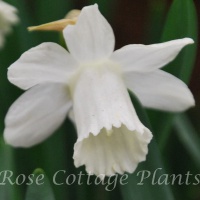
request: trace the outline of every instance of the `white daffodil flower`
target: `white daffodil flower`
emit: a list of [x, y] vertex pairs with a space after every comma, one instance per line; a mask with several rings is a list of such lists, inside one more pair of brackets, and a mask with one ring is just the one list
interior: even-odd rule
[[140, 121], [131, 102], [127, 88], [132, 90], [145, 107], [177, 112], [184, 110], [194, 105], [194, 99], [186, 84], [172, 75], [159, 69], [174, 59], [184, 46], [193, 43], [192, 39], [186, 38], [154, 45], [128, 45], [114, 52], [115, 39], [112, 28], [99, 11], [96, 4], [92, 6], [84, 7], [78, 17], [76, 25], [68, 25], [63, 32], [69, 51], [54, 43], [44, 43], [26, 52], [13, 64], [9, 67], [8, 74], [9, 81], [26, 91], [10, 108], [5, 120], [6, 127], [4, 134], [6, 142], [16, 147], [28, 147], [40, 143], [54, 132], [63, 122], [72, 107], [78, 134], [78, 138], [74, 148], [74, 158], [76, 167], [85, 165], [88, 173], [110, 175], [127, 172], [132, 173], [140, 162], [145, 160], [148, 151], [147, 147], [152, 137], [151, 132]]
[[2, 48], [4, 44], [5, 40], [5, 36], [11, 31], [11, 26], [17, 23], [19, 20], [16, 13], [17, 13], [17, 9], [11, 5], [10, 5], [7, 3], [0, 0], [0, 48]]

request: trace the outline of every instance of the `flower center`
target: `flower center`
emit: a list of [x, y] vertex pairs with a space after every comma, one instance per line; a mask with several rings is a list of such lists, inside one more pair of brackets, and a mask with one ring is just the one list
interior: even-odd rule
[[111, 72], [116, 74], [117, 75], [121, 76], [122, 72], [121, 67], [119, 64], [109, 60], [105, 60], [104, 61], [85, 63], [80, 65], [78, 69], [71, 77], [68, 83], [72, 99], [73, 97], [74, 91], [76, 87], [77, 83], [78, 83], [82, 76], [86, 76], [90, 79], [92, 83], [94, 78], [98, 73], [98, 76], [103, 77], [106, 73], [110, 73]]

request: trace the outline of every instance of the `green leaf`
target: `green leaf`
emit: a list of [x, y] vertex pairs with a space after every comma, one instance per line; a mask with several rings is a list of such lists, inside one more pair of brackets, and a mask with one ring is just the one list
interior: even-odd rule
[[149, 1], [149, 10], [150, 10], [147, 17], [148, 17], [147, 24], [145, 28], [145, 36], [147, 43], [152, 43], [150, 44], [156, 43], [158, 42], [158, 38], [162, 37], [161, 36], [164, 24], [165, 16], [166, 12], [167, 2], [164, 0], [157, 1], [153, 0], [154, 1]]
[[[44, 168], [47, 174], [51, 176], [53, 176], [55, 172], [61, 170], [59, 169], [63, 169], [66, 170], [66, 174], [75, 174], [74, 169], [75, 171], [75, 168], [73, 160], [73, 146], [76, 140], [76, 134], [74, 128], [72, 124], [71, 125], [68, 119], [64, 122], [64, 123], [59, 129], [59, 130], [54, 133], [52, 137], [51, 137], [46, 141], [42, 144], [44, 148], [45, 161]], [[51, 187], [53, 187], [57, 199], [75, 199], [74, 196], [76, 196], [78, 192], [71, 192], [71, 189], [74, 189], [74, 185], [69, 186], [71, 187], [66, 187], [66, 185], [62, 185], [58, 186], [54, 185]], [[63, 177], [60, 177], [61, 180], [57, 180], [59, 181], [63, 181]], [[52, 147], [56, 147], [57, 148], [52, 148]]]
[[66, 0], [53, 1], [49, 2], [49, 0], [34, 0], [35, 8], [37, 8], [37, 12], [35, 12], [36, 16], [35, 16], [38, 20], [40, 24], [45, 23], [47, 23], [53, 21], [59, 20], [65, 17], [65, 16], [69, 11], [70, 10], [74, 7], [74, 1], [70, 0], [66, 1]]
[[[74, 5], [74, 1], [70, 0], [66, 1], [66, 0], [53, 1], [45, 0], [35, 0], [34, 3], [35, 11], [33, 14], [33, 18], [35, 18], [35, 22], [30, 26], [38, 25], [54, 21], [59, 20], [64, 18], [69, 11], [75, 7]], [[59, 35], [57, 32], [49, 31], [40, 31], [38, 32], [32, 32], [31, 34], [35, 35], [39, 35], [41, 42], [46, 42], [44, 41], [53, 42], [59, 42]]]
[[[165, 170], [163, 165], [161, 159], [157, 145], [155, 139], [153, 138], [149, 146], [149, 151], [146, 162], [140, 163], [138, 169], [134, 173], [129, 175], [127, 180], [128, 184], [124, 185], [120, 185], [122, 194], [124, 200], [141, 200], [145, 199], [152, 200], [158, 199], [169, 200], [173, 200], [174, 198], [169, 185], [162, 184], [162, 185], [155, 184], [155, 183], [161, 175], [165, 173]], [[150, 128], [150, 125], [146, 114], [140, 103], [132, 93], [130, 93], [130, 96], [139, 118], [143, 124], [149, 128]], [[141, 180], [143, 172], [146, 177], [147, 173], [151, 176], [148, 178], [143, 181]], [[156, 176], [155, 181], [153, 181], [153, 175], [155, 172]]]
[[30, 185], [28, 186], [25, 200], [55, 200], [54, 195], [52, 190], [48, 179], [42, 169], [36, 169], [33, 173], [33, 183], [30, 182]]
[[[192, 0], [174, 0], [169, 11], [163, 33], [162, 37], [161, 42], [187, 37], [194, 38], [195, 44], [185, 47], [175, 60], [162, 69], [176, 76], [181, 79], [185, 82], [188, 83], [193, 68], [196, 55], [197, 45], [197, 34], [198, 36], [197, 27], [197, 18], [195, 6]], [[157, 135], [160, 134], [159, 141], [160, 149], [164, 149], [170, 134], [173, 122], [174, 114], [172, 113], [168, 114], [161, 112], [151, 112], [150, 118], [154, 118], [152, 125]]]
[[183, 80], [183, 81], [188, 82], [190, 78], [191, 74], [193, 68], [196, 55], [197, 43], [198, 32], [197, 29], [197, 16], [195, 6], [193, 0], [174, 0], [174, 1], [169, 11], [166, 23], [164, 29], [161, 41], [165, 41], [187, 37], [194, 39], [195, 43], [194, 45], [191, 45], [185, 48], [175, 61], [168, 65], [167, 68], [163, 68], [167, 71], [177, 76]]
[[6, 145], [2, 137], [0, 137], [0, 177], [0, 199], [13, 200], [17, 200], [21, 199], [21, 195], [18, 190], [18, 189], [15, 184], [11, 184], [8, 180], [9, 179], [4, 179], [4, 177], [12, 175], [11, 177], [11, 181], [14, 182], [15, 174], [15, 168], [13, 160], [13, 150], [10, 146]]
[[190, 154], [191, 158], [193, 158], [194, 163], [196, 163], [197, 167], [200, 168], [200, 156], [199, 158], [200, 152], [200, 138], [199, 138], [197, 133], [193, 126], [186, 115], [184, 114], [180, 114], [176, 116], [174, 122], [174, 127], [176, 131], [176, 133], [182, 143], [186, 149]]

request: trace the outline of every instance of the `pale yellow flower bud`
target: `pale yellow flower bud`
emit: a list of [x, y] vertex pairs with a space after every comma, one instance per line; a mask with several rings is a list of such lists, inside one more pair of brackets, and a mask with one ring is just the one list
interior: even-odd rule
[[28, 30], [31, 31], [61, 31], [68, 25], [72, 25], [76, 24], [77, 19], [80, 13], [80, 10], [71, 10], [66, 16], [64, 19], [59, 20], [44, 24], [38, 26], [34, 26], [28, 27]]
[[70, 11], [69, 11], [65, 17], [65, 19], [77, 19], [81, 11], [82, 10], [74, 9]]

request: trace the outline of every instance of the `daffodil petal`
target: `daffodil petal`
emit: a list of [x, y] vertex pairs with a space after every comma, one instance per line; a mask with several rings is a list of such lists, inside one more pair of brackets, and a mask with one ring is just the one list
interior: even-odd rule
[[148, 151], [147, 146], [152, 137], [151, 133], [140, 121], [132, 104], [126, 88], [120, 75], [109, 69], [107, 65], [96, 69], [92, 67], [83, 71], [78, 80], [74, 89], [73, 98], [73, 108], [78, 134], [78, 139], [74, 148], [74, 158], [76, 167], [83, 165], [86, 165], [86, 171], [97, 175], [104, 174], [108, 176], [117, 173], [124, 173], [125, 171], [132, 172], [135, 170], [138, 163], [145, 160]]
[[71, 105], [71, 103], [66, 86], [61, 84], [42, 84], [33, 87], [27, 91], [18, 99], [14, 103], [10, 108], [7, 114], [5, 121], [5, 126], [4, 137], [6, 142], [11, 145], [17, 147], [29, 147], [37, 144], [41, 142], [51, 135], [63, 122]]
[[87, 62], [94, 61], [100, 59], [108, 58], [112, 53], [114, 49], [114, 43], [115, 43], [113, 31], [110, 25], [99, 11], [97, 5], [84, 7], [81, 12], [78, 18], [76, 25], [70, 25], [65, 28], [63, 33], [68, 47], [70, 52], [78, 61], [83, 62]]
[[55, 43], [47, 42], [33, 48], [24, 53], [19, 59], [8, 68], [8, 78], [10, 82], [19, 87], [26, 90], [33, 86], [38, 84], [47, 82], [62, 83], [66, 83], [69, 77], [76, 69], [77, 63], [67, 51], [63, 48]]
[[178, 54], [184, 46], [194, 43], [193, 39], [188, 38], [184, 38], [158, 44], [148, 45], [144, 45], [138, 44], [128, 45], [114, 52], [112, 56], [111, 55], [111, 59], [117, 62], [121, 65], [124, 72], [128, 72], [132, 71], [137, 72], [149, 72], [160, 68], [164, 66], [173, 60]]
[[186, 84], [179, 79], [172, 75], [168, 73], [161, 70], [157, 70], [149, 73], [124, 73], [125, 80], [127, 87], [133, 91], [139, 99], [143, 105], [149, 108], [153, 108], [162, 110], [166, 111], [179, 112], [186, 110], [190, 107], [194, 106], [195, 102], [192, 94]]

